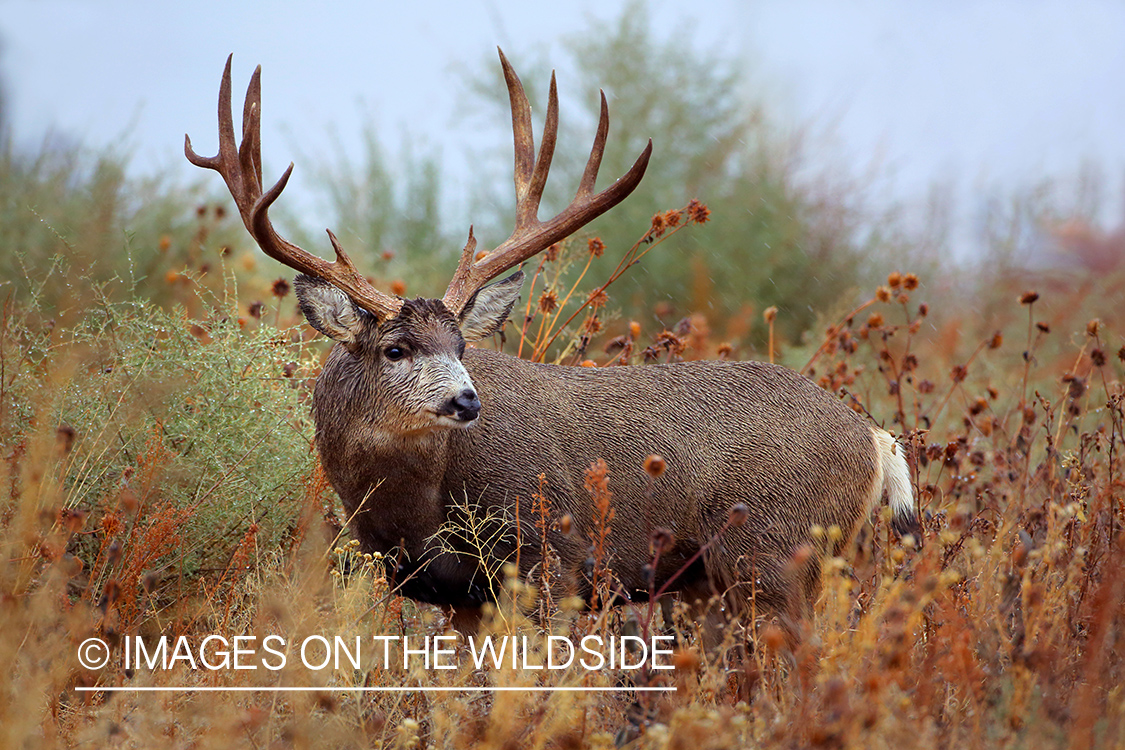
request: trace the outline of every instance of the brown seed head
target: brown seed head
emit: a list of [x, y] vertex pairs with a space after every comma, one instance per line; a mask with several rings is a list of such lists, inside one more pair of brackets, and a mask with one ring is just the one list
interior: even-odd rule
[[993, 335], [988, 345], [989, 349], [998, 349], [1002, 345], [1003, 339], [1002, 333], [998, 331], [993, 334]]
[[285, 278], [279, 278], [271, 285], [271, 294], [277, 298], [282, 299], [286, 297], [290, 290], [290, 284]]
[[661, 237], [666, 228], [664, 214], [658, 213], [652, 217], [649, 233], [650, 237]]
[[1038, 291], [1030, 290], [1024, 292], [1019, 298], [1019, 304], [1030, 305], [1039, 299]]
[[774, 322], [777, 316], [778, 312], [778, 308], [775, 306], [770, 306], [763, 311], [763, 317], [766, 323], [769, 324]]
[[880, 313], [874, 312], [868, 318], [867, 325], [869, 329], [874, 329], [881, 328], [884, 323], [884, 318]]
[[682, 218], [679, 210], [671, 209], [664, 213], [664, 221], [668, 228], [674, 228], [678, 226]]
[[553, 262], [558, 259], [561, 248], [561, 242], [557, 242], [552, 244], [546, 249], [544, 257], [546, 262]]
[[631, 321], [629, 325], [629, 334], [634, 340], [640, 337], [642, 331], [641, 327], [639, 323], [635, 321]]
[[1098, 367], [1101, 367], [1105, 365], [1107, 360], [1105, 352], [1100, 348], [1095, 348], [1090, 353], [1090, 357], [1093, 364]]
[[1094, 318], [1087, 323], [1086, 330], [1087, 335], [1093, 337], [1097, 336], [1101, 325], [1100, 319]]
[[558, 300], [557, 295], [553, 289], [546, 289], [541, 295], [538, 305], [539, 311], [545, 314], [549, 314], [555, 311], [558, 307]]
[[749, 516], [749, 509], [747, 505], [743, 503], [737, 503], [731, 507], [728, 516], [728, 523], [733, 527], [738, 527], [745, 523]]
[[884, 302], [888, 302], [891, 298], [891, 294], [890, 289], [884, 286], [879, 286], [876, 291], [876, 297], [879, 301]]
[[893, 271], [888, 276], [887, 283], [890, 288], [897, 289], [902, 283], [902, 274], [897, 271]]
[[264, 303], [260, 301], [254, 301], [249, 305], [248, 310], [249, 315], [255, 319], [259, 319], [262, 317], [264, 310]]
[[688, 649], [678, 649], [673, 653], [672, 660], [672, 664], [675, 670], [685, 672], [694, 672], [699, 670], [702, 664], [702, 660], [696, 651]]
[[775, 623], [770, 623], [762, 632], [762, 642], [769, 648], [776, 651], [782, 648], [785, 644], [785, 635], [781, 628]]
[[669, 530], [665, 528], [657, 528], [651, 533], [650, 540], [653, 550], [658, 553], [671, 549], [675, 541], [673, 533]]
[[693, 198], [689, 203], [687, 208], [688, 216], [693, 223], [700, 224], [704, 223], [708, 221], [710, 212], [708, 207], [704, 204]]
[[406, 292], [406, 285], [404, 281], [400, 279], [396, 279], [390, 283], [390, 289], [391, 293], [397, 296], [403, 296]]
[[602, 287], [594, 291], [590, 294], [589, 301], [590, 306], [596, 309], [605, 305], [608, 301], [608, 295]]
[[604, 254], [605, 248], [604, 242], [599, 237], [593, 237], [588, 240], [588, 249], [591, 255], [596, 258], [600, 258]]
[[667, 467], [665, 459], [661, 456], [656, 454], [650, 454], [644, 461], [644, 469], [651, 477], [656, 478], [660, 477], [665, 471]]
[[914, 291], [919, 285], [920, 281], [917, 275], [913, 273], [906, 273], [902, 280], [903, 288], [907, 291]]

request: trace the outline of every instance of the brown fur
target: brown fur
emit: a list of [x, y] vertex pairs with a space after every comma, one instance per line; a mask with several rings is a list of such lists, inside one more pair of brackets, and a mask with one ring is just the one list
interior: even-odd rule
[[[575, 368], [536, 364], [489, 350], [469, 349], [462, 359], [483, 404], [479, 418], [468, 429], [436, 429], [395, 436], [370, 419], [373, 405], [387, 398], [374, 371], [341, 346], [335, 347], [315, 388], [317, 443], [329, 477], [352, 518], [352, 528], [366, 552], [399, 553], [396, 576], [408, 597], [463, 608], [491, 600], [493, 591], [475, 561], [478, 551], [464, 548], [461, 555], [435, 552], [431, 539], [447, 521], [456, 519], [454, 499], [476, 503], [512, 521], [517, 497], [521, 505], [521, 575], [537, 563], [541, 543], [528, 517], [539, 474], [546, 474], [546, 491], [556, 515], [571, 514], [572, 534], [551, 533], [567, 581], [579, 594], [590, 594], [585, 573], [594, 508], [583, 479], [596, 458], [606, 460], [616, 516], [611, 536], [613, 572], [630, 596], [646, 597], [650, 531], [665, 527], [675, 536], [674, 548], [662, 556], [657, 576], [658, 588], [726, 524], [731, 507], [744, 502], [750, 513], [742, 526], [726, 530], [704, 559], [678, 578], [672, 590], [721, 593], [736, 611], [745, 609], [753, 588], [759, 608], [793, 623], [807, 616], [818, 587], [820, 554], [816, 552], [794, 570], [793, 552], [810, 540], [810, 525], [838, 526], [848, 540], [866, 513], [880, 475], [872, 429], [863, 419], [809, 380], [788, 369], [758, 362], [699, 362], [633, 367]], [[644, 459], [655, 452], [667, 460], [667, 471], [654, 481], [643, 471]], [[492, 550], [494, 555], [515, 559], [513, 543]]]

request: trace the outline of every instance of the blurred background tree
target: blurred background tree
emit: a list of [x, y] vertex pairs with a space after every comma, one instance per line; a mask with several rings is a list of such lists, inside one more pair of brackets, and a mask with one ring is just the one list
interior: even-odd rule
[[[606, 90], [612, 123], [598, 188], [626, 172], [651, 137], [655, 150], [643, 182], [628, 200], [585, 230], [604, 239], [609, 250], [591, 271], [593, 279], [605, 277], [628, 247], [648, 229], [653, 215], [697, 198], [711, 208], [712, 222], [674, 237], [615, 287], [615, 301], [629, 317], [652, 319], [654, 302], [665, 327], [690, 312], [702, 312], [713, 322], [751, 314], [756, 340], [763, 333], [760, 312], [771, 305], [779, 307], [778, 326], [794, 340], [815, 321], [815, 310], [833, 309], [858, 286], [863, 214], [831, 179], [802, 179], [802, 143], [777, 135], [763, 105], [749, 102], [738, 61], [692, 48], [690, 33], [679, 32], [662, 41], [653, 31], [643, 3], [637, 0], [609, 27], [596, 27], [563, 43], [569, 59], [559, 63], [578, 76], [578, 85], [560, 80], [560, 134], [542, 214], [560, 209], [571, 199], [585, 164], [598, 116], [599, 88]], [[475, 206], [479, 214], [490, 218], [478, 232], [484, 246], [493, 246], [507, 236], [514, 213], [512, 183], [496, 174]], [[509, 100], [493, 53], [470, 80], [470, 91], [490, 124], [508, 121]], [[517, 49], [507, 51], [528, 92], [540, 133], [550, 75], [548, 61]], [[511, 145], [504, 145], [505, 158], [490, 154], [479, 170], [511, 165]]]

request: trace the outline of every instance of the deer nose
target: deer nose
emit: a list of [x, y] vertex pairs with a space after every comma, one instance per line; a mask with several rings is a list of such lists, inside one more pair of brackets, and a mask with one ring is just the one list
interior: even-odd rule
[[467, 422], [475, 420], [478, 416], [481, 408], [481, 404], [476, 393], [473, 389], [466, 388], [452, 400], [452, 408], [457, 418], [463, 421]]

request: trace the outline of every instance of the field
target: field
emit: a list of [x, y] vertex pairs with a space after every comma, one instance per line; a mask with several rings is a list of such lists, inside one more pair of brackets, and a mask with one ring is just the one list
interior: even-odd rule
[[[539, 263], [522, 326], [508, 323], [505, 349], [593, 366], [681, 359], [759, 356], [798, 368], [901, 437], [909, 452], [924, 523], [920, 540], [898, 540], [878, 510], [844, 557], [825, 560], [823, 593], [800, 646], [791, 651], [775, 627], [755, 630], [752, 656], [742, 661], [700, 651], [691, 620], [639, 604], [582, 611], [538, 580], [513, 581], [487, 624], [490, 633], [528, 635], [533, 664], [549, 635], [678, 633], [669, 671], [477, 669], [462, 645], [445, 671], [377, 659], [369, 650], [359, 667], [309, 669], [296, 658], [296, 645], [307, 636], [438, 636], [446, 632], [441, 611], [396, 597], [378, 560], [357, 553], [312, 449], [308, 396], [325, 349], [300, 322], [285, 283], [258, 284], [268, 302], [239, 298], [238, 279], [253, 263], [222, 249], [209, 276], [165, 275], [167, 312], [130, 289], [98, 284], [52, 319], [45, 308], [53, 278], [40, 279], [39, 294], [7, 295], [0, 334], [0, 437], [3, 447], [1, 654], [9, 667], [0, 686], [3, 746], [150, 747], [606, 747], [629, 741], [633, 747], [952, 746], [1082, 747], [1120, 744], [1125, 732], [1119, 635], [1125, 613], [1122, 561], [1123, 291], [1121, 276], [999, 271], [970, 290], [953, 276], [931, 282], [895, 270], [870, 296], [793, 343], [775, 332], [776, 309], [715, 319], [689, 309], [677, 328], [657, 328], [606, 315], [612, 290], [584, 279], [582, 270], [601, 242], [571, 241]], [[291, 656], [283, 669], [194, 668], [183, 654], [166, 669], [124, 664], [126, 638], [168, 636], [194, 654], [211, 634], [284, 637]], [[675, 686], [676, 692], [353, 692], [346, 687]], [[697, 204], [659, 215], [626, 257], [644, 262], [672, 232], [690, 232], [709, 217]], [[599, 567], [612, 565], [612, 476], [591, 486], [591, 513], [600, 515]], [[83, 692], [90, 687], [317, 687], [313, 692]], [[107, 641], [113, 656], [101, 670], [81, 668], [77, 648], [90, 636]], [[744, 332], [765, 325], [764, 347]], [[550, 524], [550, 508], [532, 507]]]
[[[618, 538], [613, 477], [595, 462], [587, 474], [594, 602], [586, 608], [546, 565], [525, 576], [491, 554], [495, 524], [472, 517], [449, 533], [479, 540], [480, 558], [506, 581], [477, 638], [522, 649], [493, 664], [479, 658], [479, 643], [454, 638], [442, 610], [402, 598], [381, 559], [360, 552], [313, 447], [312, 388], [329, 349], [297, 312], [289, 272], [260, 256], [224, 195], [127, 177], [120, 158], [52, 148], [0, 158], [0, 665], [0, 747], [361, 748], [1095, 747], [1125, 745], [1125, 649], [1125, 253], [1096, 224], [1097, 206], [1063, 185], [1014, 199], [987, 221], [983, 255], [970, 266], [852, 199], [859, 186], [797, 179], [801, 158], [728, 99], [735, 86], [709, 61], [646, 42], [627, 17], [602, 43], [582, 40], [574, 50], [594, 70], [660, 82], [661, 105], [629, 100], [627, 77], [613, 105], [637, 126], [607, 151], [605, 173], [640, 150], [629, 140], [664, 128], [672, 152], [613, 217], [529, 260], [521, 299], [502, 333], [482, 343], [528, 359], [597, 368], [699, 359], [759, 359], [797, 369], [894, 435], [907, 452], [922, 525], [917, 536], [896, 535], [879, 506], [840, 557], [826, 558], [816, 612], [795, 644], [767, 616], [729, 628], [722, 649], [706, 650], [686, 607], [614, 602], [610, 585]], [[420, 159], [401, 193], [375, 150], [366, 165], [331, 182], [336, 229], [380, 288], [410, 296], [440, 292], [460, 244], [440, 222], [432, 164]], [[663, 645], [641, 666], [550, 667], [562, 642]], [[538, 528], [570, 526], [539, 494], [520, 507]], [[309, 250], [324, 247], [281, 209], [283, 228]], [[1064, 251], [1027, 262], [1028, 234]], [[481, 223], [482, 246], [511, 219]], [[809, 530], [815, 541], [847, 533], [834, 527]], [[605, 649], [601, 657], [638, 659], [637, 651]], [[652, 456], [645, 467], [658, 482], [662, 460]], [[804, 544], [792, 551], [796, 566], [812, 552]], [[653, 535], [654, 556], [669, 541]]]

